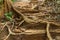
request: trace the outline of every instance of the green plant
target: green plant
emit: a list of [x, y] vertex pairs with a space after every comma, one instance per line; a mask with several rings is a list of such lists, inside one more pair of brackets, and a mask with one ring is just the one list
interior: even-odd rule
[[5, 13], [5, 15], [6, 19], [12, 21], [12, 17], [13, 13], [11, 12], [7, 13]]
[[15, 2], [17, 0], [12, 0], [10, 1]]
[[0, 0], [0, 5], [3, 4], [3, 0]]

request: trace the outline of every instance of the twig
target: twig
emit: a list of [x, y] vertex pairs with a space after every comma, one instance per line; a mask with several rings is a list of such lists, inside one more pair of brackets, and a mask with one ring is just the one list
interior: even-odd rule
[[8, 35], [4, 40], [7, 40], [10, 35], [10, 32]]
[[7, 24], [8, 23], [3, 24], [5, 23], [0, 23], [5, 25], [3, 26], [2, 30], [3, 30]]
[[47, 23], [47, 29], [46, 27], [47, 35], [48, 39], [49, 37], [49, 40], [53, 40], [51, 36], [49, 31], [50, 23]]
[[39, 5], [35, 5], [30, 9], [33, 9], [37, 7]]
[[18, 24], [20, 25], [25, 21], [23, 20]]

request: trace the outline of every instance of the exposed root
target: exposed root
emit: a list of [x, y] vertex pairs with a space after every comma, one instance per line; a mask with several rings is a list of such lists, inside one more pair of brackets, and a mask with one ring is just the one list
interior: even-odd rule
[[51, 36], [49, 31], [50, 23], [47, 23], [47, 29], [46, 27], [47, 35], [47, 36], [49, 40], [53, 40]]
[[18, 24], [20, 25], [25, 21], [23, 20]]
[[8, 35], [4, 40], [7, 40], [10, 35], [10, 32]]
[[[35, 15], [34, 18], [33, 16], [30, 17], [33, 17], [32, 19], [29, 19], [28, 16], [26, 16], [21, 12], [16, 9], [13, 5], [11, 1], [12, 0], [5, 0], [6, 2], [5, 1], [5, 5], [7, 8], [6, 3], [8, 6], [9, 11], [11, 11], [12, 6], [13, 8], [13, 9], [23, 17], [23, 19], [19, 24], [18, 26], [20, 26], [24, 21], [28, 23], [39, 23], [37, 22], [43, 23], [47, 23], [46, 31], [47, 31], [47, 38], [48, 36], [49, 40], [53, 40], [53, 38], [52, 38], [50, 33], [49, 30], [50, 24], [54, 24], [58, 26], [60, 26], [60, 24], [58, 24], [54, 22], [50, 22], [47, 20], [38, 19]], [[12, 32], [12, 30], [14, 26], [14, 21], [12, 27], [10, 28], [9, 24], [8, 26], [9, 23], [7, 21], [6, 23], [3, 27], [2, 31], [4, 28], [5, 27], [7, 27], [9, 32], [9, 33], [5, 39], [3, 40], [7, 40], [10, 35], [16, 35], [27, 34], [27, 35], [34, 34], [38, 34], [40, 32], [36, 33], [38, 32], [32, 32], [30, 31], [32, 30], [28, 30], [31, 32], [27, 32], [26, 31], [18, 33]], [[31, 8], [32, 9], [33, 9], [38, 5], [36, 5]], [[7, 10], [6, 13], [8, 11], [6, 7], [5, 9]], [[41, 15], [43, 16], [47, 15], [45, 14], [46, 15]], [[41, 32], [44, 33], [45, 33], [45, 32]]]

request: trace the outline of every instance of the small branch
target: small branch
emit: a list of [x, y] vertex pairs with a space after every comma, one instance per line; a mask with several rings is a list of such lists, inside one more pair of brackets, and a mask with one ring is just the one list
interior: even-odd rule
[[3, 30], [7, 24], [8, 23], [0, 23], [4, 25], [2, 29]]
[[25, 21], [23, 20], [18, 24], [20, 25]]
[[48, 39], [49, 37], [49, 40], [53, 40], [51, 36], [49, 31], [50, 23], [47, 23], [47, 29], [46, 27], [47, 35]]
[[10, 32], [8, 35], [4, 40], [7, 40], [10, 35]]
[[35, 5], [30, 9], [33, 9], [37, 7], [39, 5]]

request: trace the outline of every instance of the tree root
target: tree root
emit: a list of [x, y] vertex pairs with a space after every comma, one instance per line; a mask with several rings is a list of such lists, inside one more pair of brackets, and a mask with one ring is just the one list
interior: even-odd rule
[[[50, 34], [50, 36], [49, 27], [50, 27], [50, 24], [54, 24], [58, 26], [60, 26], [60, 24], [58, 24], [54, 22], [49, 22], [49, 21], [41, 20], [41, 19], [36, 19], [36, 17], [34, 17], [36, 19], [35, 21], [34, 19], [29, 19], [28, 16], [26, 16], [22, 13], [13, 7], [11, 0], [7, 0], [8, 3], [7, 2], [9, 9], [11, 8], [11, 5], [16, 12], [19, 13], [23, 17], [24, 20], [19, 24], [20, 26], [24, 21], [28, 23], [38, 23], [38, 22], [41, 22], [41, 23], [47, 23], [46, 31], [47, 31], [47, 36], [49, 38], [49, 40], [53, 40]], [[7, 26], [9, 33], [5, 40], [11, 35], [21, 35], [21, 34], [30, 34], [30, 32], [21, 32], [21, 33], [15, 33], [11, 31], [11, 29], [9, 28], [10, 27], [9, 25], [4, 25]], [[33, 32], [32, 33], [33, 34]], [[37, 21], [36, 20], [37, 20]]]
[[49, 31], [50, 23], [47, 23], [47, 29], [46, 27], [47, 35], [48, 39], [49, 37], [49, 40], [53, 40], [51, 36]]

